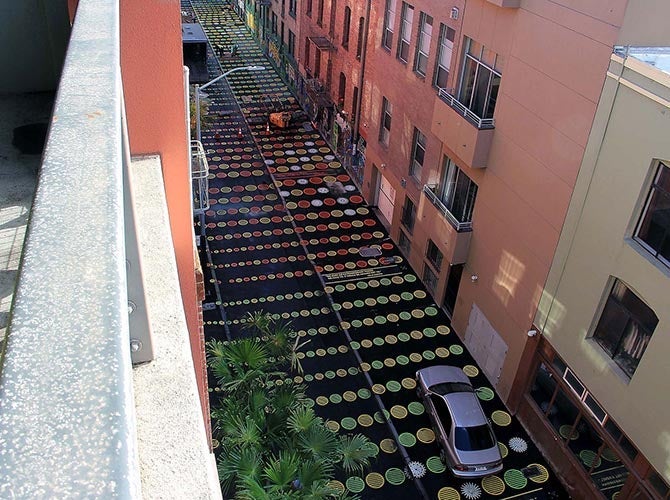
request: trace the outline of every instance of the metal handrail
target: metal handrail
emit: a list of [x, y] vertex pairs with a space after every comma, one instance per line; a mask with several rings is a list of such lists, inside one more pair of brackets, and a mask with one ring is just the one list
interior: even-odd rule
[[495, 123], [493, 118], [485, 119], [480, 117], [460, 102], [454, 95], [444, 88], [439, 88], [438, 92], [438, 96], [453, 109], [463, 116], [471, 123], [480, 129], [489, 129], [494, 128]]
[[126, 226], [124, 208], [124, 150], [120, 67], [119, 0], [80, 0], [64, 66], [32, 211], [10, 323], [0, 385], [0, 498], [76, 497], [105, 498], [141, 498], [135, 430], [127, 281]]
[[458, 232], [472, 231], [472, 224], [470, 221], [466, 222], [462, 222], [457, 219], [440, 199], [434, 191], [437, 186], [426, 184], [423, 188], [423, 192], [431, 202], [442, 214], [445, 218], [454, 228]]
[[191, 174], [193, 191], [193, 210], [195, 215], [200, 215], [210, 208], [209, 199], [209, 184], [208, 180], [209, 172], [208, 162], [204, 148], [201, 142], [193, 139], [190, 143], [191, 151], [191, 166], [192, 170]]

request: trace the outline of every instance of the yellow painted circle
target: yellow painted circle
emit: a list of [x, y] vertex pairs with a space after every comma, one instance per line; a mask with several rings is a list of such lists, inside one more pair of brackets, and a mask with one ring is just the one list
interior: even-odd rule
[[459, 491], [451, 487], [442, 487], [438, 492], [437, 496], [438, 500], [460, 500], [461, 497]]
[[345, 487], [343, 483], [337, 480], [333, 480], [329, 481], [328, 486], [338, 491], [343, 492], [345, 491]]
[[396, 418], [398, 419], [402, 419], [406, 417], [408, 413], [406, 408], [404, 406], [398, 405], [394, 405], [390, 410], [391, 415]]
[[491, 420], [495, 423], [500, 426], [506, 426], [510, 425], [512, 420], [510, 415], [506, 412], [501, 410], [495, 410], [491, 416]]
[[423, 443], [430, 443], [434, 441], [435, 439], [435, 432], [428, 428], [422, 428], [417, 431], [416, 435], [418, 440]]
[[374, 422], [373, 418], [370, 415], [366, 414], [362, 414], [358, 416], [357, 420], [360, 425], [364, 427], [368, 427], [371, 426]]
[[417, 290], [413, 292], [413, 293], [416, 298], [422, 299], [426, 297], [426, 292], [425, 292], [422, 290]]
[[351, 391], [345, 391], [343, 394], [343, 399], [348, 402], [352, 402], [356, 400], [357, 398], [357, 396], [355, 392]]
[[373, 342], [368, 339], [364, 339], [361, 341], [361, 345], [366, 348], [369, 348], [373, 346]]
[[446, 335], [450, 333], [450, 328], [445, 325], [438, 325], [436, 329], [438, 333], [442, 335]]
[[475, 377], [479, 374], [479, 370], [476, 366], [472, 365], [465, 365], [462, 370], [469, 377]]
[[380, 384], [374, 384], [372, 387], [372, 391], [376, 394], [383, 394], [386, 390], [385, 386]]
[[438, 347], [435, 351], [435, 353], [438, 357], [443, 358], [445, 358], [449, 356], [450, 352], [447, 348], [442, 347]]
[[410, 360], [417, 363], [421, 361], [422, 360], [422, 356], [420, 354], [416, 353], [411, 353], [409, 356]]
[[366, 372], [370, 370], [371, 368], [370, 364], [364, 362], [360, 364], [360, 366], [361, 370]]
[[393, 335], [386, 335], [384, 338], [385, 342], [389, 344], [393, 344], [397, 343], [397, 337], [396, 337]]
[[338, 422], [330, 420], [327, 420], [325, 424], [327, 428], [333, 431], [334, 432], [338, 432], [340, 428], [340, 424]]
[[323, 406], [327, 405], [329, 401], [327, 397], [323, 396], [318, 396], [316, 399], [316, 403], [321, 406]]
[[339, 368], [341, 369], [337, 369], [336, 372], [337, 376], [342, 377], [348, 376], [346, 375], [348, 374], [347, 371], [345, 369]]
[[374, 472], [367, 475], [365, 481], [367, 485], [371, 488], [376, 489], [382, 488], [384, 486], [385, 480], [383, 476], [376, 472]]
[[423, 336], [423, 334], [422, 332], [417, 330], [414, 330], [410, 332], [410, 336], [414, 339], [416, 340], [420, 340]]
[[489, 476], [482, 479], [482, 487], [487, 494], [494, 495], [500, 495], [504, 492], [505, 488], [505, 483], [500, 477], [496, 476]]
[[412, 378], [407, 377], [407, 378], [402, 379], [401, 383], [404, 388], [410, 390], [415, 388], [416, 386], [416, 381]]
[[532, 476], [527, 477], [532, 481], [536, 483], [542, 483], [546, 482], [549, 478], [549, 473], [547, 468], [541, 464], [533, 463], [527, 467], [536, 466], [540, 471], [539, 475]]
[[389, 438], [385, 438], [387, 439], [383, 439], [380, 443], [380, 449], [386, 453], [390, 454], [393, 453], [397, 450], [397, 446], [394, 440]]
[[384, 365], [388, 367], [392, 367], [396, 365], [396, 362], [394, 358], [386, 358], [384, 361]]
[[500, 448], [501, 457], [504, 458], [508, 455], [509, 452], [507, 447], [504, 443], [500, 442], [498, 442], [499, 450]]

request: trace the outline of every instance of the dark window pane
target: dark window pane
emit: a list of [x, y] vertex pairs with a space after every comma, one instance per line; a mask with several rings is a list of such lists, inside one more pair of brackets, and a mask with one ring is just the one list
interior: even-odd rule
[[463, 104], [469, 108], [475, 82], [475, 76], [477, 68], [477, 62], [470, 57], [466, 57], [465, 61], [463, 78], [459, 100]]
[[655, 255], [662, 258], [667, 265], [670, 265], [670, 168], [661, 163], [654, 183], [651, 190], [648, 206], [635, 236], [648, 245]]
[[465, 451], [474, 451], [492, 448], [495, 444], [495, 440], [491, 431], [487, 425], [479, 425], [481, 426], [467, 427], [456, 427], [454, 434], [456, 448]]
[[472, 104], [471, 104], [470, 109], [478, 116], [483, 118], [488, 94], [488, 90], [492, 73], [490, 69], [480, 64], [478, 70], [474, 87]]
[[429, 290], [429, 291], [434, 292], [436, 288], [438, 280], [437, 276], [435, 274], [428, 265], [424, 265], [423, 281], [424, 283]]

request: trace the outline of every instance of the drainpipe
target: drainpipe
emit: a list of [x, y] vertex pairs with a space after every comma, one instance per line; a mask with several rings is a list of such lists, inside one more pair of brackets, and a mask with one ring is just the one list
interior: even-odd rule
[[364, 25], [363, 29], [364, 33], [363, 38], [361, 54], [361, 65], [358, 86], [359, 89], [357, 102], [354, 103], [354, 119], [352, 140], [353, 144], [352, 154], [356, 154], [356, 149], [359, 137], [359, 129], [362, 98], [363, 94], [364, 76], [366, 60], [369, 24], [371, 5], [371, 0], [366, 0], [366, 11]]

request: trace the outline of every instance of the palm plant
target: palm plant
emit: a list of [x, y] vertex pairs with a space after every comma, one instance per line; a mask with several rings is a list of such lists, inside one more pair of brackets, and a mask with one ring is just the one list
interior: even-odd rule
[[215, 433], [220, 445], [218, 452], [218, 470], [223, 492], [236, 498], [257, 500], [283, 498], [343, 500], [353, 498], [332, 486], [332, 480], [336, 471], [340, 470], [347, 474], [362, 473], [376, 454], [376, 449], [363, 435], [341, 436], [327, 427], [323, 419], [315, 414], [305, 393], [305, 386], [293, 382], [290, 372], [303, 373], [298, 361], [298, 352], [305, 344], [287, 323], [277, 324], [269, 313], [255, 312], [248, 315], [246, 325], [253, 335], [229, 342], [211, 341], [208, 345], [208, 363], [218, 386], [219, 399], [212, 411]]

